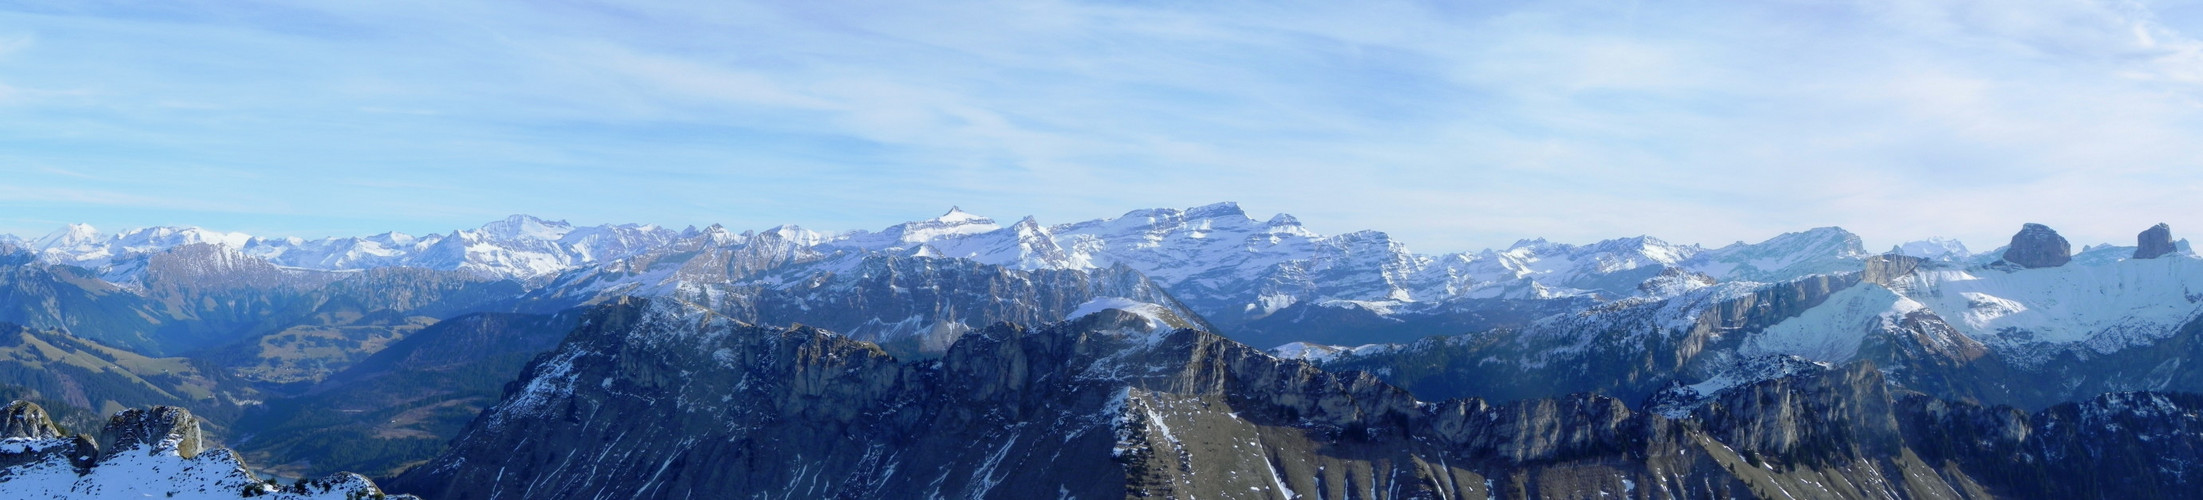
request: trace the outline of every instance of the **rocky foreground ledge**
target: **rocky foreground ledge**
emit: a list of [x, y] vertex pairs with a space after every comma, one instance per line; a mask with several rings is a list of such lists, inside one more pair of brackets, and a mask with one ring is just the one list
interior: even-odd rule
[[56, 426], [42, 406], [19, 400], [0, 410], [0, 499], [123, 499], [160, 498], [190, 500], [259, 498], [274, 500], [309, 500], [418, 499], [409, 495], [386, 496], [373, 482], [358, 474], [342, 473], [286, 485], [256, 477], [231, 450], [224, 448], [206, 449], [198, 418], [181, 408], [162, 406], [118, 412], [104, 425], [97, 436], [67, 435]]

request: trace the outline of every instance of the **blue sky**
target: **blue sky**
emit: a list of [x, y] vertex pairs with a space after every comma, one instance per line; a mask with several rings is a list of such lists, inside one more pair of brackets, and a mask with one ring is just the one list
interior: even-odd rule
[[935, 215], [952, 205], [1007, 221], [1028, 214], [1050, 223], [1113, 216], [1132, 209], [1237, 201], [1259, 217], [1289, 211], [1319, 232], [1383, 229], [1423, 252], [1497, 247], [1528, 236], [1580, 242], [1641, 234], [1712, 245], [1830, 224], [1855, 230], [1877, 247], [1935, 235], [1959, 237], [1980, 251], [2000, 244], [2024, 221], [2049, 223], [2079, 243], [2122, 242], [2156, 221], [2203, 231], [2203, 40], [2203, 6], [2191, 1], [1776, 1], [1758, 2], [585, 2], [0, 2], [0, 231], [31, 237], [75, 221], [111, 230], [148, 225], [190, 225], [267, 235], [317, 236], [449, 231], [520, 212], [575, 221], [865, 230]]

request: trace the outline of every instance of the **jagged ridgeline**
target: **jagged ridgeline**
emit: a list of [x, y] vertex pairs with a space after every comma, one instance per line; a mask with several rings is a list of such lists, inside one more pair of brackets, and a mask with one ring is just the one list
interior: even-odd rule
[[1300, 346], [1278, 351], [1320, 361], [1329, 369], [1370, 371], [1428, 398], [1477, 396], [1503, 400], [1593, 392], [1668, 408], [1686, 406], [1727, 388], [1818, 366], [1871, 360], [1899, 385], [1943, 398], [2005, 404], [2033, 410], [2128, 390], [2203, 392], [2203, 321], [2203, 260], [2166, 251], [2173, 246], [2162, 224], [2140, 234], [2138, 247], [2100, 247], [2068, 257], [2069, 244], [2047, 227], [2028, 223], [1992, 261], [1974, 263], [1890, 254], [1869, 257], [1857, 268], [1772, 283], [1722, 282], [1677, 270], [1647, 281], [1644, 294], [1537, 319], [1521, 326], [1402, 344], [1358, 347]]
[[200, 420], [184, 409], [164, 406], [126, 410], [113, 415], [95, 435], [67, 434], [56, 425], [43, 407], [27, 401], [17, 401], [0, 410], [0, 499], [117, 499], [160, 498], [198, 500], [265, 498], [275, 500], [312, 500], [415, 499], [409, 495], [387, 496], [370, 480], [355, 474], [339, 474], [287, 484], [259, 478], [229, 449], [210, 447], [200, 428]]
[[439, 457], [392, 482], [392, 488], [430, 498], [1065, 498], [1590, 498], [1605, 495], [1630, 498], [2061, 498], [2074, 495], [2161, 496], [2187, 490], [2202, 471], [2203, 400], [2183, 395], [2123, 393], [2035, 413], [1946, 401], [1894, 388], [1870, 362], [1809, 372], [1735, 387], [1678, 419], [1632, 410], [1620, 400], [1591, 394], [1493, 405], [1477, 399], [1426, 402], [1364, 373], [1332, 373], [1195, 329], [1157, 307], [1124, 306], [1036, 329], [1001, 324], [964, 337], [938, 359], [903, 362], [872, 344], [816, 329], [749, 326], [676, 301], [632, 299], [601, 307], [554, 352], [540, 358]]
[[1419, 255], [1380, 232], [1316, 235], [1287, 214], [1258, 220], [1229, 203], [1056, 225], [1025, 219], [1005, 226], [961, 210], [880, 230], [824, 234], [789, 226], [746, 232], [630, 225], [581, 227], [520, 216], [452, 234], [296, 240], [156, 227], [109, 237], [79, 226], [30, 242], [0, 237], [0, 320], [28, 326], [0, 325], [0, 377], [77, 430], [101, 428], [102, 415], [155, 405], [188, 406], [264, 471], [309, 478], [345, 469], [382, 477], [408, 470], [405, 487], [441, 498], [568, 496], [993, 496], [1361, 497], [1762, 496], [2180, 496], [2194, 404], [2178, 392], [2203, 390], [2202, 264], [2165, 224], [2138, 233], [2135, 246], [2072, 246], [2048, 226], [2025, 225], [2006, 247], [1978, 254], [1949, 239], [1908, 243], [1876, 256], [1842, 228], [1819, 228], [1711, 249], [1636, 236], [1576, 246], [1529, 239], [1503, 250]]

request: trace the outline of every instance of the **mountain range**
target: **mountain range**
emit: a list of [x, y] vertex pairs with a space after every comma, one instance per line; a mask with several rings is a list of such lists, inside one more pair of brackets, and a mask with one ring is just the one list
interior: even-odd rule
[[[192, 407], [195, 439], [226, 440], [236, 457], [292, 478], [354, 470], [427, 498], [595, 497], [620, 491], [659, 499], [720, 490], [796, 496], [1107, 496], [1379, 498], [1574, 497], [1589, 492], [1636, 497], [1823, 496], [1864, 498], [2161, 495], [2186, 485], [2196, 409], [2203, 377], [2203, 261], [2160, 223], [2128, 245], [2071, 246], [2050, 227], [2025, 224], [2006, 247], [1975, 254], [1954, 240], [1921, 240], [1875, 254], [1842, 228], [1817, 228], [1713, 248], [1639, 236], [1575, 245], [1528, 239], [1503, 250], [1423, 255], [1375, 230], [1323, 236], [1282, 214], [1260, 220], [1228, 202], [1050, 226], [1028, 217], [1007, 225], [960, 210], [875, 231], [821, 233], [790, 225], [755, 231], [628, 224], [581, 227], [521, 215], [445, 235], [296, 239], [163, 227], [107, 235], [78, 224], [37, 239], [0, 238], [0, 384], [61, 414], [123, 414], [137, 407]], [[2160, 465], [2128, 486], [2107, 482], [2118, 470], [2065, 461], [2074, 454]]]

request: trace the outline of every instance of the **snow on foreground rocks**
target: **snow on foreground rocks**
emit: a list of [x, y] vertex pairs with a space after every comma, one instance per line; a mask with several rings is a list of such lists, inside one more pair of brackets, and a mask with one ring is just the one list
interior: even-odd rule
[[122, 499], [161, 498], [191, 500], [258, 498], [277, 500], [302, 500], [417, 499], [409, 495], [387, 496], [367, 478], [349, 472], [287, 485], [256, 477], [230, 449], [205, 449], [198, 419], [183, 409], [171, 407], [126, 410], [113, 416], [101, 431], [98, 445], [85, 435], [64, 437], [41, 406], [20, 400], [0, 411], [0, 423], [5, 425], [0, 439], [0, 499]]
[[1148, 331], [1159, 331], [1175, 328], [1196, 328], [1197, 325], [1175, 313], [1171, 309], [1161, 305], [1122, 297], [1101, 297], [1086, 301], [1065, 317], [1066, 321], [1074, 320], [1106, 310], [1118, 310], [1138, 316], [1146, 322]]

